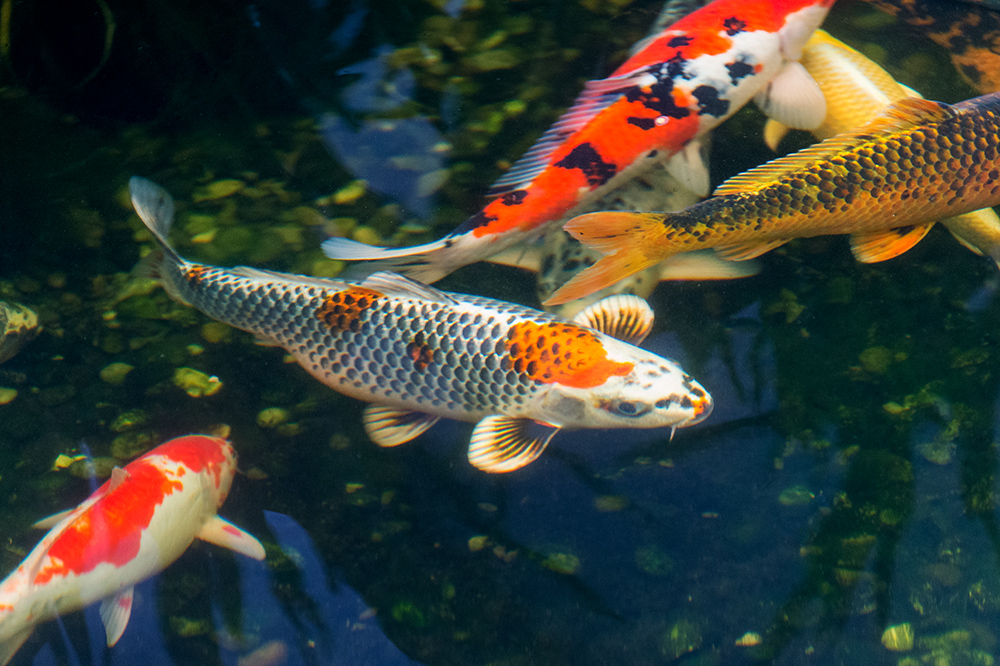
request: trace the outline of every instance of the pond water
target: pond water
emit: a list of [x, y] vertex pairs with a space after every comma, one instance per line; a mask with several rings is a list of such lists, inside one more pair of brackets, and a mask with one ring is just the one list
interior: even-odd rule
[[[405, 245], [438, 238], [481, 207], [486, 190], [572, 102], [585, 80], [608, 74], [646, 33], [662, 7], [656, 0], [433, 0], [188, 3], [83, 2], [72, 11], [48, 0], [10, 4], [0, 24], [0, 300], [20, 302], [38, 312], [44, 330], [0, 370], [5, 403], [0, 406], [0, 572], [11, 572], [41, 537], [32, 522], [77, 504], [113, 469], [170, 437], [228, 427], [243, 470], [220, 513], [264, 542], [268, 558], [257, 563], [199, 541], [163, 573], [138, 586], [130, 625], [116, 647], [107, 651], [96, 607], [41, 626], [14, 658], [13, 664], [597, 664], [993, 664], [1000, 630], [997, 416], [1000, 391], [1000, 277], [992, 260], [972, 254], [938, 226], [914, 249], [888, 263], [859, 265], [840, 236], [797, 241], [763, 256], [761, 273], [743, 280], [662, 284], [649, 299], [659, 321], [643, 347], [676, 359], [714, 395], [716, 409], [706, 422], [680, 431], [564, 432], [537, 462], [508, 475], [487, 475], [465, 459], [471, 424], [443, 423], [407, 446], [380, 450], [363, 434], [360, 404], [325, 387], [276, 350], [172, 300], [134, 267], [154, 245], [127, 201], [127, 179], [138, 174], [162, 184], [179, 202], [173, 242], [184, 257], [223, 266], [243, 265], [330, 277], [343, 267], [318, 248], [330, 231]], [[956, 73], [947, 53], [865, 2], [839, 1], [825, 26], [927, 97], [953, 103], [977, 95]], [[765, 117], [748, 107], [714, 133], [712, 184], [772, 157], [760, 138]], [[536, 305], [534, 276], [518, 269], [475, 263], [439, 282], [443, 289]], [[803, 132], [781, 145], [789, 151], [812, 140]]]

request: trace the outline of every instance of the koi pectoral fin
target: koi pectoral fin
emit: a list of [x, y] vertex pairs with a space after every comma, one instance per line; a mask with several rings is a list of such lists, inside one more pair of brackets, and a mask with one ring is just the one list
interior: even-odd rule
[[483, 418], [474, 428], [468, 452], [469, 462], [476, 468], [489, 473], [504, 473], [513, 471], [525, 466], [537, 459], [559, 429], [557, 426], [532, 419], [493, 415]]
[[247, 532], [218, 516], [212, 516], [202, 527], [196, 536], [202, 540], [234, 551], [256, 560], [262, 560], [266, 557], [264, 548], [258, 540]]
[[379, 447], [394, 447], [407, 442], [417, 437], [438, 422], [440, 417], [420, 412], [377, 405], [368, 405], [365, 409], [363, 415], [363, 422], [366, 433]]
[[909, 227], [901, 227], [881, 232], [861, 234], [851, 234], [850, 239], [852, 252], [858, 261], [864, 263], [874, 263], [891, 259], [907, 251], [924, 238], [934, 223], [930, 223]]
[[134, 587], [130, 586], [103, 600], [100, 605], [99, 613], [106, 632], [107, 646], [112, 647], [117, 643], [126, 629], [130, 616], [133, 604]]
[[790, 127], [798, 129], [811, 130], [820, 126], [826, 115], [826, 101], [821, 89], [799, 61], [788, 61], [784, 67], [753, 100], [768, 117]]

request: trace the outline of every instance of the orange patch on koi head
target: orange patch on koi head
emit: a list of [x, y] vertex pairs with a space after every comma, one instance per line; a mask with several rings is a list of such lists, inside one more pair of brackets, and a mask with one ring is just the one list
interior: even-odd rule
[[361, 287], [351, 287], [327, 295], [316, 312], [317, 317], [324, 321], [329, 328], [335, 331], [357, 331], [360, 326], [360, 317], [365, 310], [374, 305], [377, 300], [384, 296], [381, 292]]
[[593, 332], [573, 324], [558, 322], [542, 324], [529, 321], [513, 325], [508, 332], [505, 344], [508, 355], [509, 367], [518, 373], [525, 374], [531, 379], [545, 383], [556, 383], [576, 388], [593, 388], [606, 382], [609, 377], [626, 375], [634, 368], [632, 363], [612, 361], [608, 359], [604, 346]]

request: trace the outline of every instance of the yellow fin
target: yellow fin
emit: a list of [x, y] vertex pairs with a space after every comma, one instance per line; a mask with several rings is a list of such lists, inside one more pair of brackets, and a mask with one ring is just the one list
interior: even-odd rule
[[502, 473], [514, 471], [536, 460], [559, 428], [553, 425], [530, 419], [498, 415], [484, 417], [475, 427], [471, 438], [468, 454], [469, 462], [478, 469], [492, 473]]
[[855, 132], [840, 134], [786, 156], [771, 161], [730, 178], [724, 182], [713, 192], [715, 196], [755, 192], [791, 173], [799, 171], [820, 161], [834, 156], [859, 144], [872, 140], [875, 136], [896, 134], [907, 129], [939, 123], [955, 116], [955, 111], [948, 104], [917, 98], [903, 98], [889, 105], [883, 113]]
[[607, 211], [586, 214], [575, 217], [564, 225], [564, 229], [582, 243], [606, 255], [593, 265], [579, 273], [557, 290], [543, 305], [558, 305], [583, 297], [609, 286], [670, 256], [671, 252], [664, 249], [659, 235], [666, 221], [670, 219], [671, 214]]
[[368, 405], [363, 412], [363, 420], [365, 431], [374, 442], [381, 447], [394, 447], [414, 439], [439, 421], [439, 416], [414, 411], [379, 405]]
[[925, 224], [909, 227], [900, 227], [884, 231], [859, 234], [851, 234], [850, 239], [852, 251], [856, 259], [863, 263], [874, 263], [891, 259], [907, 251], [924, 238], [934, 223]]
[[776, 239], [776, 240], [752, 242], [735, 245], [721, 246], [715, 248], [718, 255], [722, 258], [728, 261], [746, 261], [757, 257], [788, 242], [791, 239]]

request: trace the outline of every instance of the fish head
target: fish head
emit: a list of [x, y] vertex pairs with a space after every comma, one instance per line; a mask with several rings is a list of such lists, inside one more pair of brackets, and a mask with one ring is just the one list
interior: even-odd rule
[[786, 59], [797, 60], [801, 58], [803, 49], [813, 33], [823, 22], [834, 0], [780, 0], [771, 4], [774, 10], [785, 14], [784, 24], [779, 30], [779, 34], [782, 54]]
[[713, 401], [708, 391], [672, 360], [656, 355], [630, 344], [602, 335], [602, 340], [612, 372], [607, 372], [599, 384], [583, 387], [555, 383], [545, 400], [548, 418], [566, 428], [638, 428], [685, 427], [698, 423], [709, 416], [713, 408]]
[[[236, 455], [232, 446], [225, 438], [205, 435], [188, 435], [173, 439], [157, 447], [150, 453], [161, 457], [166, 466], [178, 469], [183, 466], [187, 471], [198, 475], [203, 486], [210, 495], [215, 508], [221, 506], [228, 495], [237, 467]], [[183, 474], [178, 478], [183, 481]]]

